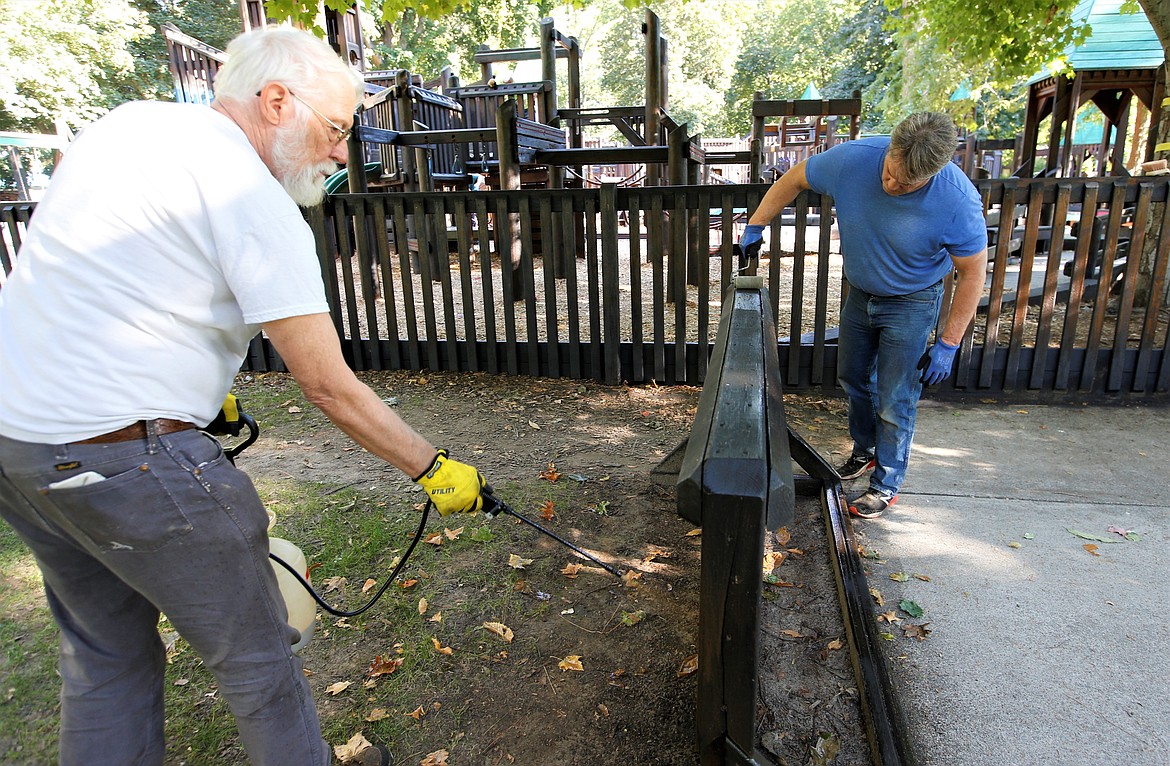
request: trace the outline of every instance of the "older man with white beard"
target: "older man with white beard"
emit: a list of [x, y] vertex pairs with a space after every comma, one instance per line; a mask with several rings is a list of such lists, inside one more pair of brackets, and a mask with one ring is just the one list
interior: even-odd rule
[[[82, 131], [65, 156], [36, 212], [13, 272], [0, 294], [0, 353], [4, 392], [0, 400], [0, 513], [34, 552], [61, 635], [60, 764], [159, 765], [165, 756], [163, 694], [165, 655], [157, 630], [160, 609], [203, 659], [234, 715], [252, 764], [322, 766], [332, 761], [299, 660], [290, 648], [300, 637], [291, 627], [267, 554], [267, 515], [249, 479], [226, 459], [218, 441], [199, 430], [216, 416], [255, 333], [265, 331], [306, 396], [352, 439], [421, 483], [442, 515], [480, 509], [485, 479], [472, 467], [450, 459], [399, 418], [347, 368], [329, 314], [311, 232], [297, 206], [321, 202], [325, 177], [347, 156], [345, 142], [362, 89], [360, 79], [325, 43], [303, 32], [281, 27], [242, 35], [229, 46], [230, 61], [218, 73], [213, 107], [147, 102], [125, 104]], [[359, 764], [388, 764], [390, 754], [379, 745], [359, 755]]]

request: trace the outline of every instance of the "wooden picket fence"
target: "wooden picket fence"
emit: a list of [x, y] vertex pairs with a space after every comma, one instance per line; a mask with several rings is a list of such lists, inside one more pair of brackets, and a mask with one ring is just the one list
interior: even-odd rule
[[[603, 186], [599, 189], [523, 189], [515, 191], [337, 194], [307, 214], [315, 234], [334, 317], [348, 360], [357, 370], [430, 369], [589, 379], [610, 383], [702, 384], [724, 297], [737, 269], [731, 246], [767, 188], [763, 185], [635, 187]], [[1169, 180], [1163, 177], [979, 181], [993, 241], [985, 300], [964, 342], [953, 375], [933, 396], [1002, 394], [1153, 395], [1170, 391], [1170, 353], [1165, 296], [1170, 243]], [[760, 265], [777, 325], [779, 364], [787, 392], [836, 386], [836, 317], [845, 289], [830, 200], [808, 193], [772, 224]], [[2, 202], [0, 263], [10, 271], [34, 205]], [[281, 369], [280, 362], [262, 337], [256, 338], [245, 369]], [[1142, 253], [1151, 253], [1146, 301], [1138, 297]]]

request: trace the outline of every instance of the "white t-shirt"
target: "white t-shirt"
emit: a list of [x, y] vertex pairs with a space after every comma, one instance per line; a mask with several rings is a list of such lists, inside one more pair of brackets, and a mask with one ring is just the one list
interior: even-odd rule
[[36, 211], [12, 272], [0, 295], [0, 434], [22, 441], [58, 444], [89, 438], [143, 419], [170, 418], [205, 424], [215, 417], [261, 322], [328, 311], [312, 233], [298, 208], [269, 171], [236, 123], [207, 106], [137, 101], [121, 106], [85, 129], [71, 145]]

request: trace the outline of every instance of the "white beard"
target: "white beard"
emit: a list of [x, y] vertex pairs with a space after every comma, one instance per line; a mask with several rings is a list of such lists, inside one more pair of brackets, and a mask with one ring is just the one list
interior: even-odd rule
[[313, 207], [321, 204], [325, 195], [324, 181], [326, 177], [337, 169], [336, 163], [317, 163], [302, 167], [278, 180], [294, 202], [303, 207]]
[[305, 163], [304, 131], [306, 130], [306, 120], [298, 120], [293, 123], [278, 128], [272, 150], [274, 169], [274, 175], [295, 203], [304, 207], [313, 207], [321, 203], [325, 194], [324, 179], [338, 168], [334, 162]]

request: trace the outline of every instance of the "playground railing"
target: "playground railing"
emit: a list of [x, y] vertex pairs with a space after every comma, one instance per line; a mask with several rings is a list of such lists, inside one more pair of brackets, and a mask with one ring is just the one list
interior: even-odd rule
[[[730, 251], [741, 230], [742, 212], [756, 209], [768, 185], [697, 185], [623, 188], [608, 183], [600, 188], [335, 195], [309, 214], [345, 355], [356, 369], [439, 369], [595, 379], [609, 383], [701, 384], [705, 379], [723, 297], [736, 271]], [[1170, 240], [1170, 178], [1166, 177], [984, 180], [976, 184], [998, 229], [983, 295], [975, 321], [963, 339], [952, 377], [927, 393], [936, 398], [1004, 394], [1041, 399], [1164, 395], [1170, 391], [1170, 336], [1166, 295]], [[777, 331], [777, 360], [787, 391], [834, 389], [837, 371], [837, 315], [845, 289], [830, 200], [807, 192], [770, 225], [758, 269], [764, 278]], [[0, 264], [11, 269], [35, 206], [0, 202]], [[257, 370], [279, 368], [279, 362], [261, 338], [246, 365]], [[944, 315], [954, 288], [948, 279]], [[811, 218], [816, 207], [831, 214]], [[408, 233], [407, 217], [418, 224]]]
[[228, 58], [226, 53], [185, 34], [170, 22], [165, 22], [161, 28], [164, 36], [170, 68], [175, 85], [175, 100], [182, 103], [195, 103], [210, 104], [213, 97], [215, 75]]

